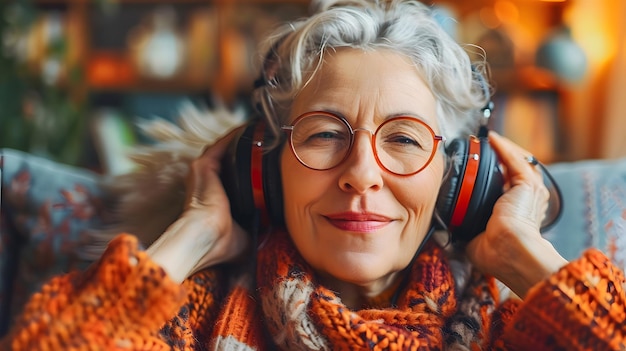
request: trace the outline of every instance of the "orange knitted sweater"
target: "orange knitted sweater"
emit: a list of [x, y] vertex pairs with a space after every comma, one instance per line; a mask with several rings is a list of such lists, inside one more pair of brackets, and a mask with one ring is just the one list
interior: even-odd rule
[[[399, 302], [397, 308], [375, 308], [359, 311], [348, 311], [334, 294], [306, 279], [307, 270], [295, 255], [280, 256], [284, 247], [271, 247], [259, 256], [259, 264], [269, 263], [258, 271], [256, 289], [247, 290], [244, 284], [234, 284], [229, 267], [218, 267], [197, 273], [180, 285], [175, 283], [141, 250], [134, 236], [123, 234], [114, 239], [101, 259], [86, 271], [55, 277], [33, 296], [13, 328], [0, 344], [2, 350], [207, 350], [293, 349], [289, 343], [296, 343], [303, 349], [443, 350], [462, 343], [472, 350], [626, 350], [625, 275], [599, 251], [592, 249], [531, 290], [524, 302], [514, 299], [499, 301], [498, 290], [493, 280], [475, 275], [465, 293], [458, 292], [447, 269], [448, 264], [436, 245], [431, 245], [421, 254], [410, 276], [416, 282]], [[277, 282], [299, 294], [314, 286], [304, 299], [281, 299], [273, 285]], [[311, 317], [294, 324], [288, 324], [292, 311], [289, 306]], [[275, 312], [282, 308], [288, 309], [286, 315]], [[281, 265], [284, 260], [293, 265]]]

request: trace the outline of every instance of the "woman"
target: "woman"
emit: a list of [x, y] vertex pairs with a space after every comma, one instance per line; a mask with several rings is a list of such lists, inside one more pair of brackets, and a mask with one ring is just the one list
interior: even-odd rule
[[[257, 91], [256, 101], [276, 135], [285, 135], [278, 144], [284, 206], [284, 228], [273, 228], [256, 247], [231, 216], [228, 199], [220, 180], [220, 160], [235, 133], [228, 135], [207, 150], [191, 167], [187, 205], [181, 217], [145, 252], [139, 249], [135, 238], [125, 233], [114, 239], [100, 260], [85, 273], [56, 277], [33, 298], [5, 343], [15, 350], [50, 349], [319, 350], [323, 349], [456, 350], [483, 349], [514, 350], [624, 350], [624, 275], [600, 252], [591, 250], [569, 264], [538, 232], [548, 197], [540, 172], [526, 160], [530, 153], [492, 132], [488, 138], [506, 170], [507, 189], [497, 202], [485, 230], [463, 249], [473, 268], [469, 277], [463, 260], [447, 245], [429, 239], [438, 193], [451, 161], [446, 158], [441, 140], [467, 136], [478, 127], [478, 111], [488, 100], [465, 52], [440, 29], [425, 6], [415, 2], [379, 3], [349, 1], [326, 6], [313, 16], [282, 28], [270, 42], [272, 53], [266, 63], [264, 81]], [[504, 296], [501, 281], [520, 298]], [[256, 273], [248, 272], [250, 257], [255, 257]]]

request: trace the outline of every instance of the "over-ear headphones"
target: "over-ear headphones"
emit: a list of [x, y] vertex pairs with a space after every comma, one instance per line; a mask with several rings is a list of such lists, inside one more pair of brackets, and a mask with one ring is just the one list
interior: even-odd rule
[[467, 242], [484, 230], [495, 203], [503, 191], [504, 179], [498, 158], [488, 141], [486, 127], [482, 126], [477, 136], [471, 136], [467, 139], [456, 138], [446, 148], [447, 159], [449, 163], [447, 173], [440, 189], [436, 206], [436, 213], [440, 218], [435, 223], [438, 227], [448, 229], [452, 235], [452, 242]]
[[[449, 160], [449, 169], [440, 190], [435, 210], [442, 221], [437, 226], [450, 230], [453, 241], [466, 242], [484, 230], [496, 200], [501, 195], [504, 181], [499, 162], [495, 153], [489, 145], [486, 127], [482, 127], [477, 136], [472, 136], [467, 139], [455, 139], [446, 148], [446, 153]], [[283, 198], [279, 162], [280, 147], [267, 151], [265, 147], [270, 137], [266, 131], [264, 122], [260, 118], [249, 123], [241, 129], [223, 160], [222, 178], [231, 203], [233, 218], [245, 228], [251, 229], [256, 212], [260, 212], [262, 225], [283, 225]]]
[[[265, 128], [265, 124], [260, 117], [240, 128], [238, 135], [234, 138], [222, 160], [221, 178], [230, 202], [232, 216], [241, 226], [249, 230], [255, 225], [283, 225], [283, 206], [282, 185], [279, 162], [280, 146], [269, 150], [266, 146], [271, 137]], [[261, 223], [254, 223], [257, 212], [260, 216]]]

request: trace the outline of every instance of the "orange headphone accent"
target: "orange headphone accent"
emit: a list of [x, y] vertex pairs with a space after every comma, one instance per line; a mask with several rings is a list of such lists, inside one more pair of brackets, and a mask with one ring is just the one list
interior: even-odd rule
[[264, 125], [260, 124], [254, 131], [253, 138], [253, 143], [251, 151], [250, 168], [250, 177], [254, 207], [262, 209], [266, 208], [265, 197], [263, 186], [263, 161], [262, 163], [263, 155]]
[[450, 225], [450, 229], [452, 230], [461, 226], [466, 215], [473, 192], [475, 188], [475, 183], [480, 163], [480, 142], [477, 137], [471, 136], [469, 142], [468, 159], [465, 165], [465, 170], [456, 204], [454, 208]]

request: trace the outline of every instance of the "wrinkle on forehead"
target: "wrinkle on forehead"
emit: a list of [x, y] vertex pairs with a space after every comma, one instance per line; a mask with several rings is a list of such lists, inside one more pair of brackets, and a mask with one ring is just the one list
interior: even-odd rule
[[418, 70], [408, 57], [390, 50], [366, 50], [350, 48], [345, 48], [326, 54], [322, 66], [309, 78], [309, 83], [299, 93], [294, 102], [291, 119], [302, 113], [314, 110], [334, 111], [346, 115], [356, 116], [374, 114], [378, 121], [400, 114], [414, 115], [420, 117], [433, 126], [437, 126], [436, 109], [432, 108], [434, 96], [422, 78]]

